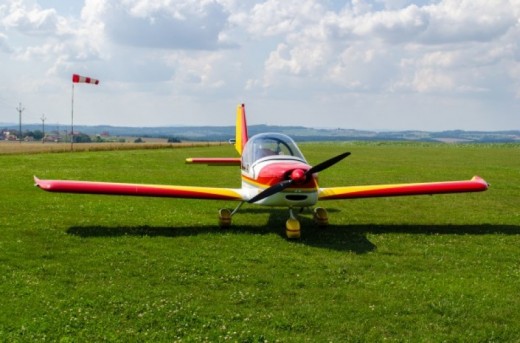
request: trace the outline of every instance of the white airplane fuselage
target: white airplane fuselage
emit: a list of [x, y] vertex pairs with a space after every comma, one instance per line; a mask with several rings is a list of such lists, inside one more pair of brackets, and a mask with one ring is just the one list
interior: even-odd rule
[[301, 179], [282, 191], [257, 201], [256, 204], [267, 206], [300, 207], [307, 207], [315, 205], [318, 200], [318, 186], [315, 175], [305, 177], [301, 176], [311, 168], [292, 139], [282, 134], [260, 134], [250, 138], [245, 147], [242, 159], [242, 189], [249, 199], [266, 189], [278, 183], [300, 175]]

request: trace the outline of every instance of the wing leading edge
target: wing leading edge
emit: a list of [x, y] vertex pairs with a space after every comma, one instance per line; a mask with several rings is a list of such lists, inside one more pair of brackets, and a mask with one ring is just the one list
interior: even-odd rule
[[224, 188], [165, 185], [134, 184], [124, 183], [97, 182], [85, 181], [49, 180], [41, 180], [36, 177], [34, 178], [36, 186], [43, 190], [50, 192], [97, 194], [156, 197], [187, 198], [201, 199], [224, 200], [231, 200], [242, 201], [243, 197], [240, 189]]
[[350, 199], [360, 198], [381, 197], [417, 195], [428, 195], [450, 193], [473, 192], [478, 192], [487, 190], [488, 186], [487, 181], [475, 175], [471, 180], [421, 183], [396, 184], [380, 185], [321, 188], [319, 190], [319, 200]]

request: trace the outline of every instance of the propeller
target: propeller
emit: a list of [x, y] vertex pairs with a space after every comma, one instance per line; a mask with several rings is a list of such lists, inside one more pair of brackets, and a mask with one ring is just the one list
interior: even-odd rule
[[312, 174], [320, 172], [332, 166], [340, 161], [350, 155], [350, 152], [346, 152], [341, 154], [327, 160], [317, 165], [310, 168], [309, 170], [305, 171], [301, 169], [294, 169], [288, 176], [289, 178], [269, 187], [249, 200], [248, 199], [248, 203], [254, 203], [277, 193], [282, 191], [294, 183], [298, 184], [306, 181]]

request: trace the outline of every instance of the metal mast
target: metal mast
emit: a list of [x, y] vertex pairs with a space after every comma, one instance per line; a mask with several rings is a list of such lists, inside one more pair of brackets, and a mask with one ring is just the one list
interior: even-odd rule
[[20, 137], [19, 140], [21, 144], [23, 136], [22, 133], [22, 112], [26, 109], [24, 108], [23, 108], [21, 103], [18, 104], [20, 105], [16, 108], [19, 113], [19, 135]]

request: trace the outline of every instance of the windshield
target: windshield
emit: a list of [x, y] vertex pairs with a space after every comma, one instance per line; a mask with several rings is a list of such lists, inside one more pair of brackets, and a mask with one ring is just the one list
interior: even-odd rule
[[289, 156], [305, 161], [303, 155], [293, 140], [289, 137], [285, 135], [277, 133], [265, 133], [256, 135], [249, 139], [245, 146], [242, 158], [244, 168], [247, 168], [252, 165], [256, 161], [268, 156], [275, 156], [283, 158]]

